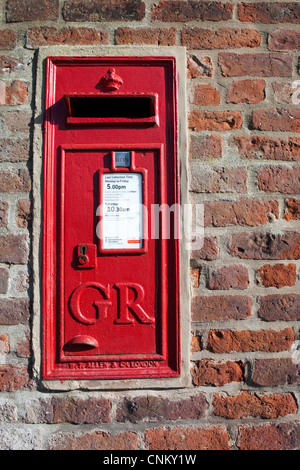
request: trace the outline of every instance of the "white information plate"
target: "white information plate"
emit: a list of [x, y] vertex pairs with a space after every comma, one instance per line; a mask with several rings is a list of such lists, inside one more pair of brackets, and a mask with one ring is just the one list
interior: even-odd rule
[[143, 219], [142, 176], [140, 173], [121, 173], [107, 173], [103, 174], [102, 189], [103, 216], [102, 221], [102, 225], [103, 249], [138, 249], [142, 248], [143, 242]]

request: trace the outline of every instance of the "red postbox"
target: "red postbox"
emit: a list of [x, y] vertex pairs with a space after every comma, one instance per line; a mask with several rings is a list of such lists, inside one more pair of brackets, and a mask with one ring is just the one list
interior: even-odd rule
[[179, 203], [179, 175], [177, 150], [176, 61], [174, 57], [48, 57], [46, 79], [43, 220], [43, 378], [64, 380], [152, 378], [175, 377], [180, 376], [180, 344], [179, 325], [180, 293], [178, 220], [176, 208]]

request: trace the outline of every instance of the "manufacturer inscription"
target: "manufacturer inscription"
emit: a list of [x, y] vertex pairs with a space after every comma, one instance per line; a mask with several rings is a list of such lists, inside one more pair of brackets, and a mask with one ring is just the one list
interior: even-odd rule
[[103, 369], [126, 368], [146, 368], [157, 367], [159, 363], [158, 361], [113, 361], [109, 362], [108, 360], [104, 362], [87, 362], [69, 363], [68, 366], [71, 369], [87, 369], [96, 368]]

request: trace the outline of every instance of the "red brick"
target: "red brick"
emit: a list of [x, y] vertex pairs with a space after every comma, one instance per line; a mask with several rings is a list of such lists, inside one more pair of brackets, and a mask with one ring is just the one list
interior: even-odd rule
[[206, 136], [198, 135], [192, 135], [190, 145], [190, 158], [193, 159], [210, 160], [208, 159], [222, 158], [222, 138], [218, 136], [204, 135]]
[[300, 6], [298, 2], [266, 2], [246, 3], [246, 2], [238, 5], [238, 17], [240, 21], [247, 22], [251, 22], [270, 23], [272, 24], [289, 22], [298, 24], [300, 15]]
[[7, 227], [8, 217], [8, 208], [9, 206], [7, 202], [1, 201], [0, 202], [0, 228], [3, 227]]
[[260, 395], [256, 393], [251, 393], [244, 391], [235, 396], [222, 396], [218, 394], [214, 395], [213, 400], [214, 415], [229, 419], [238, 419], [250, 417], [256, 418], [273, 419], [291, 414], [297, 413], [297, 404], [295, 398], [291, 393], [281, 394], [276, 394]]
[[242, 114], [238, 111], [202, 111], [194, 110], [189, 115], [189, 128], [194, 131], [217, 131], [221, 132], [225, 131], [229, 131], [241, 128], [243, 120]]
[[249, 285], [249, 275], [248, 270], [245, 266], [239, 265], [231, 265], [227, 266], [223, 266], [217, 269], [209, 271], [209, 275], [208, 279], [207, 286], [210, 290], [217, 290], [240, 289], [246, 289]]
[[6, 235], [0, 235], [0, 263], [19, 264], [26, 264], [28, 259], [28, 254], [27, 237], [22, 235], [15, 235], [10, 234]]
[[29, 133], [31, 124], [32, 122], [32, 114], [26, 111], [7, 111], [9, 112], [4, 112], [2, 113], [4, 120], [4, 122], [8, 130], [12, 132], [16, 132]]
[[222, 75], [226, 77], [237, 77], [241, 76], [262, 77], [291, 77], [293, 72], [293, 58], [286, 55], [273, 53], [267, 54], [247, 54], [225, 53], [219, 53], [219, 64], [221, 68]]
[[296, 132], [300, 132], [300, 109], [296, 108], [285, 108], [277, 109], [274, 107], [270, 108], [258, 110], [253, 111], [253, 127], [256, 129], [268, 131], [277, 131]]
[[279, 423], [270, 423], [258, 426], [246, 425], [239, 426], [239, 432], [237, 440], [237, 445], [240, 450], [257, 450], [261, 451], [266, 450], [298, 450], [300, 445], [300, 427], [298, 422], [283, 422]]
[[230, 438], [225, 428], [221, 426], [211, 426], [209, 427], [193, 427], [183, 428], [179, 427], [169, 428], [161, 428], [149, 429], [145, 431], [144, 435], [146, 447], [151, 450], [231, 450]]
[[296, 294], [271, 294], [264, 296], [259, 296], [259, 306], [258, 315], [266, 321], [296, 321], [300, 319], [300, 295]]
[[57, 423], [89, 424], [106, 423], [111, 422], [111, 403], [109, 399], [103, 398], [96, 398], [60, 397], [53, 397], [49, 400], [43, 400], [39, 405], [38, 417], [40, 422], [52, 424]]
[[276, 264], [272, 266], [268, 265], [264, 265], [256, 271], [256, 275], [257, 283], [262, 285], [265, 287], [274, 287], [279, 288], [287, 286], [295, 286], [297, 277], [296, 268], [296, 264], [291, 263], [287, 265], [281, 264]]
[[300, 220], [300, 200], [298, 200], [294, 198], [287, 198], [285, 201], [286, 207], [284, 217], [282, 218], [288, 221], [293, 220]]
[[0, 365], [0, 391], [5, 392], [9, 392], [29, 388], [30, 384], [30, 380], [27, 369], [26, 367], [20, 367], [9, 365]]
[[259, 47], [261, 40], [261, 35], [253, 29], [223, 28], [215, 31], [196, 27], [190, 28], [182, 28], [182, 44], [189, 49], [207, 50], [214, 49], [227, 49], [248, 47], [251, 48]]
[[300, 384], [299, 365], [293, 363], [291, 357], [287, 358], [280, 358], [258, 359], [255, 360], [253, 373], [252, 380], [254, 385], [266, 387], [272, 387], [282, 385]]
[[6, 294], [8, 290], [8, 286], [9, 274], [8, 270], [5, 268], [0, 268], [0, 294]]
[[188, 55], [187, 60], [188, 78], [192, 79], [202, 77], [206, 77], [211, 78], [213, 74], [213, 67], [212, 62], [210, 58], [205, 56], [203, 57], [196, 54], [192, 54]]
[[[268, 42], [268, 46], [269, 50], [278, 51], [287, 51], [294, 50], [296, 51], [300, 49], [300, 32], [295, 30], [290, 30], [280, 29], [270, 32], [269, 35]], [[299, 12], [300, 15], [300, 9]]]
[[29, 300], [25, 298], [0, 298], [0, 325], [14, 325], [23, 324], [27, 325], [29, 321], [30, 314], [29, 305]]
[[190, 269], [190, 273], [191, 279], [192, 287], [196, 288], [199, 287], [199, 280], [200, 276], [201, 268], [197, 268], [193, 269]]
[[57, 20], [59, 16], [59, 0], [42, 0], [44, 1], [36, 0], [7, 0], [7, 23], [13, 22], [53, 20]]
[[202, 359], [204, 360], [197, 361], [192, 372], [193, 382], [195, 386], [223, 386], [228, 383], [233, 382], [240, 382], [244, 381], [244, 375], [245, 365], [240, 361], [235, 362], [229, 361], [219, 361], [219, 362], [207, 359]]
[[203, 106], [216, 105], [220, 104], [220, 95], [219, 91], [215, 89], [212, 85], [208, 84], [200, 84], [195, 87], [193, 95], [191, 101], [192, 103]]
[[14, 139], [4, 138], [0, 140], [0, 162], [12, 162], [12, 163], [24, 161], [28, 161], [29, 157], [29, 140], [20, 138]]
[[0, 50], [11, 50], [15, 48], [17, 44], [17, 39], [18, 37], [16, 32], [9, 29], [1, 29], [0, 32]]
[[161, 28], [140, 28], [136, 29], [124, 27], [119, 27], [115, 32], [115, 38], [116, 44], [120, 45], [129, 44], [151, 44], [165, 46], [176, 45], [176, 28], [165, 29]]
[[258, 231], [260, 232], [250, 232], [236, 233], [231, 236], [231, 240], [229, 246], [229, 252], [233, 255], [245, 259], [268, 260], [300, 259], [300, 232], [294, 231], [284, 231], [277, 234]]
[[16, 220], [18, 228], [27, 228], [31, 226], [31, 201], [27, 199], [21, 199], [18, 201], [17, 212]]
[[107, 33], [98, 31], [93, 28], [66, 28], [58, 29], [55, 27], [41, 26], [43, 27], [35, 27], [26, 31], [26, 46], [29, 48], [35, 48], [46, 45], [69, 45], [108, 44], [109, 38]]
[[192, 321], [197, 322], [217, 321], [238, 320], [248, 318], [251, 314], [252, 301], [250, 297], [239, 295], [226, 295], [208, 296], [198, 295], [193, 297], [191, 307]]
[[0, 192], [8, 193], [8, 192], [12, 193], [21, 192], [29, 192], [31, 188], [31, 184], [30, 177], [29, 173], [27, 169], [22, 169], [24, 170], [20, 170], [16, 173], [10, 170], [2, 170], [0, 176]]
[[210, 236], [212, 237], [206, 236], [203, 241], [203, 245], [201, 249], [195, 250], [192, 251], [192, 258], [197, 259], [209, 261], [216, 260], [218, 257], [219, 253], [218, 242], [216, 237]]
[[265, 99], [265, 80], [242, 80], [240, 81], [232, 82], [227, 93], [227, 103], [238, 103], [257, 104]]
[[300, 161], [300, 138], [290, 138], [287, 140], [263, 136], [256, 136], [250, 137], [246, 136], [244, 137], [234, 137], [234, 141], [238, 148], [239, 153], [242, 157], [252, 159], [268, 159], [273, 160], [296, 161]]
[[248, 177], [247, 169], [242, 167], [234, 168], [215, 167], [211, 168], [202, 168], [201, 162], [192, 162], [194, 163], [190, 168], [191, 175], [190, 188], [193, 192], [202, 193], [232, 192], [243, 193], [247, 192], [247, 175]]
[[26, 358], [30, 358], [31, 354], [31, 347], [30, 334], [28, 331], [23, 339], [17, 343], [16, 354], [17, 357]]
[[216, 226], [214, 227], [233, 225], [250, 226], [256, 226], [266, 224], [268, 223], [270, 214], [273, 214], [277, 219], [279, 216], [278, 202], [274, 200], [267, 201], [248, 198], [241, 198], [235, 201], [204, 201], [204, 225], [207, 226]]
[[207, 408], [207, 406], [204, 394], [199, 394], [194, 396], [177, 400], [171, 400], [168, 398], [163, 398], [156, 395], [154, 396], [145, 396], [130, 398], [125, 398], [119, 405], [116, 412], [116, 420], [120, 422], [125, 422], [129, 421], [134, 423], [145, 420], [150, 421], [175, 420], [180, 419], [199, 419], [205, 417]]
[[208, 336], [206, 349], [215, 353], [221, 354], [228, 353], [235, 351], [240, 352], [252, 352], [256, 351], [271, 352], [276, 352], [289, 350], [295, 338], [294, 332], [292, 328], [286, 328], [282, 331], [268, 330], [251, 331], [247, 330], [240, 331], [222, 330], [210, 330]]
[[290, 194], [296, 193], [300, 193], [300, 167], [291, 167], [293, 168], [282, 166], [264, 166], [259, 169], [257, 174], [258, 186], [259, 189], [266, 192], [276, 192]]
[[80, 0], [71, 0], [65, 1], [62, 12], [64, 20], [76, 22], [79, 21], [99, 22], [108, 21], [138, 21], [143, 19], [145, 15], [145, 4], [140, 0], [86, 0], [88, 1]]
[[195, 353], [201, 351], [203, 348], [202, 339], [203, 338], [199, 335], [195, 336], [192, 336], [191, 343], [191, 353]]
[[153, 6], [152, 13], [152, 19], [155, 20], [171, 22], [184, 22], [197, 20], [208, 21], [219, 21], [231, 19], [233, 14], [233, 5], [229, 3], [224, 4], [220, 2], [201, 2], [189, 0], [185, 1], [178, 0], [172, 1], [161, 0], [158, 4]]
[[3, 356], [7, 355], [8, 354], [10, 349], [9, 347], [9, 343], [8, 336], [4, 334], [3, 334], [1, 335], [0, 336], [0, 355], [2, 362], [3, 360]]
[[26, 103], [28, 98], [28, 87], [27, 83], [19, 80], [16, 80], [9, 84], [3, 81], [0, 81], [0, 105], [20, 105]]
[[136, 433], [128, 431], [129, 432], [123, 432], [112, 434], [103, 431], [79, 432], [56, 432], [49, 438], [49, 450], [110, 450], [108, 451], [116, 450], [138, 450], [138, 437]]

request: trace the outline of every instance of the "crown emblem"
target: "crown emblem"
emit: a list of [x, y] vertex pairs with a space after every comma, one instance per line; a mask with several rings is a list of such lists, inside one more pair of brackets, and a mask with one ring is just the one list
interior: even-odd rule
[[108, 91], [118, 90], [123, 83], [123, 81], [121, 77], [117, 75], [114, 68], [110, 68], [105, 75], [101, 78], [100, 82], [104, 89]]

